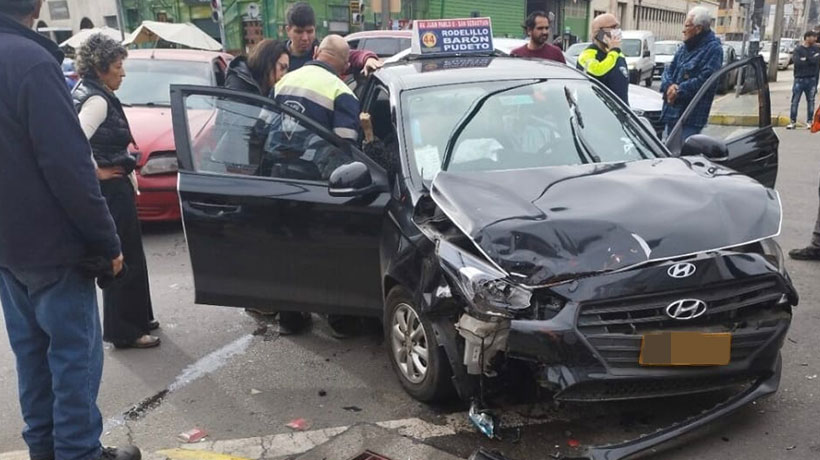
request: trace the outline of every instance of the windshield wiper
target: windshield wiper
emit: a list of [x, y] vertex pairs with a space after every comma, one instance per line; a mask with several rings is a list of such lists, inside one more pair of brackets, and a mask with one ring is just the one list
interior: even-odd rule
[[[600, 163], [601, 161], [600, 157], [593, 153], [583, 134], [584, 123], [579, 109], [577, 103], [573, 97], [569, 88], [565, 86], [564, 89], [567, 102], [572, 112], [569, 119], [574, 142], [577, 150], [580, 152], [593, 162]], [[582, 158], [582, 160], [586, 160], [586, 158]]]
[[536, 84], [544, 80], [536, 80], [521, 84], [512, 86], [489, 92], [474, 102], [472, 106], [461, 119], [449, 136], [445, 149], [444, 156], [442, 163], [441, 171], [446, 171], [449, 165], [455, 145], [455, 142], [466, 127], [478, 113], [488, 99], [493, 96], [509, 91]]

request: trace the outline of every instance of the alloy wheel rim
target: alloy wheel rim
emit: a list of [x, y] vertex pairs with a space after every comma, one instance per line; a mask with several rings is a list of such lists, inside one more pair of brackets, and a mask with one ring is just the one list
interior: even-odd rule
[[427, 336], [423, 326], [416, 312], [408, 304], [402, 303], [395, 309], [391, 323], [391, 345], [394, 360], [405, 379], [415, 384], [421, 383], [427, 375], [429, 364], [429, 352]]

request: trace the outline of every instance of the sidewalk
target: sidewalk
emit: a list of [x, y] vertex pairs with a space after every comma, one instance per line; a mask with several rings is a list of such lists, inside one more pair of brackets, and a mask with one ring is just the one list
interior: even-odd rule
[[[263, 437], [221, 441], [208, 441], [190, 444], [183, 444], [178, 447], [143, 453], [142, 460], [323, 460], [327, 459], [340, 460], [379, 459], [392, 460], [461, 460], [456, 457], [422, 442], [418, 439], [454, 434], [449, 432], [437, 432], [444, 428], [422, 423], [413, 423], [403, 426], [394, 423], [380, 424], [363, 423], [344, 428], [297, 432]], [[28, 460], [28, 451], [0, 453], [0, 460]], [[365, 455], [375, 453], [381, 457]]]

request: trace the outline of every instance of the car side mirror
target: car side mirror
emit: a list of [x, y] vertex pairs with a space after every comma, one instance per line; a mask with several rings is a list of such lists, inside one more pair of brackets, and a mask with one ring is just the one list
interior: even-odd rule
[[709, 136], [701, 134], [697, 134], [691, 136], [684, 141], [681, 150], [681, 156], [687, 156], [702, 155], [714, 161], [726, 160], [729, 156], [727, 147], [725, 143], [719, 140]]
[[647, 49], [643, 51], [643, 57], [650, 57], [650, 50]]
[[351, 197], [363, 195], [375, 191], [378, 187], [374, 184], [373, 179], [367, 166], [361, 162], [357, 161], [340, 166], [331, 173], [329, 180], [329, 195], [337, 197]]

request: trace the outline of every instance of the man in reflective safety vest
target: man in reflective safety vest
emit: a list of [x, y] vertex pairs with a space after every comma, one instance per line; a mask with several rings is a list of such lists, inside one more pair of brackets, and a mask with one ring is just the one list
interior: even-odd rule
[[621, 99], [628, 104], [629, 73], [626, 60], [620, 49], [621, 39], [621, 30], [617, 19], [613, 14], [605, 13], [595, 17], [592, 22], [593, 43], [579, 55], [577, 62], [577, 68], [598, 80], [606, 86]]

